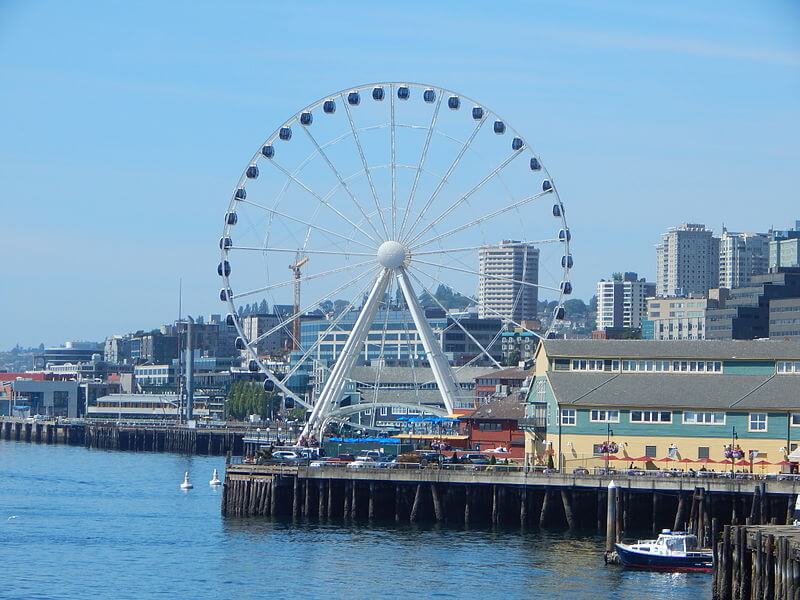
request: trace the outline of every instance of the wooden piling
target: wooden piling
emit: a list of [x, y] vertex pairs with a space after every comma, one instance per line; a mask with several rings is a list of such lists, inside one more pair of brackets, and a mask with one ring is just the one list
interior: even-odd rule
[[615, 482], [611, 481], [608, 486], [607, 499], [606, 534], [606, 551], [610, 552], [614, 551], [617, 538], [617, 495], [618, 491]]
[[572, 504], [570, 494], [566, 488], [562, 487], [560, 491], [563, 506], [567, 523], [569, 530], [575, 530], [575, 521], [572, 508]]
[[433, 503], [434, 511], [435, 518], [437, 522], [443, 522], [445, 519], [445, 513], [442, 504], [439, 489], [435, 483], [431, 483], [430, 486], [431, 495]]
[[411, 511], [409, 519], [411, 523], [417, 522], [420, 508], [422, 492], [422, 484], [417, 484], [415, 494]]

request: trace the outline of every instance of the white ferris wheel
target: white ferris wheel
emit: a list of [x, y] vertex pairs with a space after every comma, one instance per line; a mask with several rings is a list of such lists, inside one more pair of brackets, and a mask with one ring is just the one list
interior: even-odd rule
[[[237, 347], [249, 356], [249, 369], [265, 373], [265, 390], [278, 389], [311, 412], [302, 436], [321, 436], [330, 417], [347, 413], [340, 403], [355, 366], [375, 363], [373, 406], [391, 402], [378, 396], [383, 365], [399, 360], [406, 367], [432, 376], [414, 376], [415, 388], [437, 389], [439, 414], [451, 414], [463, 393], [457, 380], [458, 370], [476, 362], [499, 368], [500, 329], [513, 329], [546, 338], [565, 317], [563, 303], [572, 290], [568, 275], [572, 266], [569, 231], [554, 181], [525, 137], [484, 104], [437, 86], [409, 83], [381, 83], [358, 86], [328, 95], [295, 113], [272, 133], [249, 160], [232, 194], [225, 216], [218, 271], [223, 283], [219, 298], [229, 306], [227, 322], [238, 329]], [[264, 299], [276, 309], [269, 327], [256, 332], [246, 329], [238, 307]], [[536, 256], [489, 267], [485, 250], [503, 244]], [[290, 340], [281, 369], [264, 354], [263, 343], [278, 336]], [[467, 341], [475, 352], [456, 361], [442, 342], [447, 335]], [[489, 340], [463, 324], [477, 316], [502, 324]], [[543, 326], [534, 328], [524, 316], [549, 300], [548, 313], [536, 315]], [[458, 291], [458, 310], [445, 305], [437, 290]], [[445, 314], [442, 327], [433, 330], [425, 308]], [[317, 322], [307, 336], [299, 323], [309, 320]], [[402, 324], [394, 323], [397, 314], [408, 315]]]

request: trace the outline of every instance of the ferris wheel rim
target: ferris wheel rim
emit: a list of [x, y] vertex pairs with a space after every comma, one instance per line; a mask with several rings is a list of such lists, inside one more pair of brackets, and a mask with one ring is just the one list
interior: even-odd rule
[[[248, 162], [248, 166], [260, 162], [263, 158], [262, 149], [280, 138], [281, 129], [297, 125], [307, 132], [307, 126], [301, 124], [300, 120], [302, 113], [311, 112], [319, 108], [327, 101], [333, 98], [341, 98], [346, 110], [350, 110], [344, 95], [355, 91], [361, 92], [379, 87], [389, 88], [393, 92], [397, 85], [434, 90], [440, 104], [445, 95], [449, 94], [483, 109], [487, 112], [484, 120], [494, 117], [502, 121], [509, 132], [517, 135], [523, 140], [525, 139], [514, 126], [492, 109], [470, 97], [442, 86], [408, 81], [364, 83], [343, 89], [320, 98], [297, 111], [270, 134]], [[244, 340], [253, 359], [259, 363], [260, 371], [266, 373], [268, 378], [278, 385], [273, 372], [250, 347], [252, 342], [244, 332], [234, 301], [244, 295], [228, 293], [227, 303], [239, 336]], [[552, 186], [550, 192], [561, 209], [560, 219], [562, 228], [568, 230], [562, 202], [556, 185], [549, 171], [531, 145], [525, 143], [523, 150], [540, 161], [542, 173]], [[235, 196], [238, 189], [247, 186], [247, 166], [238, 181], [228, 205], [228, 212], [233, 212], [238, 202]], [[564, 250], [564, 256], [570, 256], [570, 239], [558, 240]], [[557, 303], [559, 307], [563, 305], [566, 296], [563, 289], [547, 288], [559, 292]], [[571, 265], [562, 268], [561, 281], [569, 281]], [[229, 275], [223, 273], [224, 290], [232, 290]], [[223, 237], [228, 238], [233, 226], [226, 221], [223, 230]], [[554, 328], [554, 320], [544, 335], [531, 331], [536, 336], [542, 338], [547, 337]], [[220, 259], [224, 261], [228, 258], [228, 249], [220, 247]], [[377, 167], [365, 165], [364, 172], [369, 179], [371, 170]], [[420, 129], [427, 129], [431, 134], [438, 133], [434, 127], [419, 126]], [[355, 127], [351, 134], [342, 134], [341, 139], [357, 136]], [[393, 157], [390, 163], [392, 169], [400, 167]], [[416, 166], [410, 165], [404, 166], [422, 170], [422, 164]], [[381, 216], [385, 207], [377, 207], [377, 213]], [[263, 252], [277, 251], [265, 246]], [[331, 188], [335, 190], [341, 189], [341, 183]], [[358, 176], [362, 171], [358, 171], [351, 176]], [[370, 256], [369, 252], [363, 252], [363, 256]], [[309, 157], [318, 155], [316, 150]], [[395, 124], [397, 128], [405, 124]], [[355, 256], [358, 252], [348, 253]], [[540, 289], [546, 286], [537, 285]], [[512, 158], [520, 154], [512, 154]], [[363, 261], [365, 265], [370, 261]], [[414, 227], [409, 230], [413, 233]]]

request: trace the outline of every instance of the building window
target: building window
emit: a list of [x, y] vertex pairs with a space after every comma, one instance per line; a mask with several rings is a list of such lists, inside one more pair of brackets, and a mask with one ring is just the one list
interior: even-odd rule
[[648, 445], [646, 446], [645, 447], [645, 456], [652, 458], [656, 458], [657, 456], [657, 446]]
[[710, 457], [710, 448], [708, 447], [698, 447], [698, 460], [707, 459], [711, 458]]
[[543, 403], [546, 401], [545, 395], [546, 393], [546, 383], [544, 380], [536, 381], [536, 387], [537, 401]]
[[385, 406], [380, 408], [380, 415], [383, 416], [387, 416], [388, 414], [388, 407]]
[[671, 423], [672, 419], [672, 413], [669, 411], [651, 411], [633, 410], [630, 414], [630, 421], [633, 423]]
[[502, 425], [499, 423], [478, 423], [478, 431], [489, 432], [497, 432], [502, 431]]
[[800, 413], [792, 413], [791, 416], [791, 425], [794, 426], [800, 426]]
[[607, 410], [593, 409], [590, 413], [590, 422], [611, 423], [619, 423], [619, 410]]
[[782, 374], [800, 374], [800, 361], [779, 361], [777, 364], [777, 373]]
[[566, 426], [572, 426], [576, 425], [576, 409], [561, 409], [561, 425]]
[[767, 431], [767, 413], [750, 413], [749, 418], [749, 431], [757, 432], [762, 431]]
[[683, 424], [702, 425], [725, 425], [725, 413], [721, 412], [704, 412], [684, 411], [683, 416]]

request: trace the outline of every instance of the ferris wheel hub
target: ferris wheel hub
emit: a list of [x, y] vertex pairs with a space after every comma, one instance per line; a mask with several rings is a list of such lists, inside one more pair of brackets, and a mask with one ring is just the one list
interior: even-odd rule
[[384, 268], [391, 269], [396, 269], [403, 265], [407, 257], [407, 252], [405, 247], [399, 242], [391, 240], [382, 243], [378, 249], [377, 254], [378, 261]]

